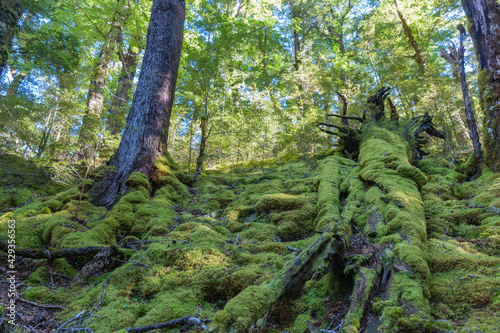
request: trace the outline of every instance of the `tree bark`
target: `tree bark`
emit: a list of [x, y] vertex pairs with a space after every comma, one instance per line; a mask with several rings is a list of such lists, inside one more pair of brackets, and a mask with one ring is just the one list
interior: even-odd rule
[[182, 47], [184, 21], [185, 17], [185, 0], [154, 0], [151, 13], [151, 17], [147, 35], [147, 42], [141, 71], [124, 133], [118, 149], [109, 164], [115, 170], [107, 174], [92, 190], [92, 203], [111, 208], [127, 190], [125, 182], [132, 172], [137, 171], [144, 173], [150, 180], [154, 181], [157, 171], [154, 165], [157, 159], [165, 153], [168, 136], [168, 131]]
[[111, 105], [108, 112], [109, 113], [108, 124], [109, 130], [112, 135], [118, 134], [122, 131], [126, 117], [126, 111], [128, 110], [129, 92], [133, 85], [133, 81], [135, 77], [139, 56], [142, 49], [134, 50], [130, 46], [126, 52], [126, 53], [120, 55], [120, 59], [122, 63], [121, 73], [118, 80], [118, 86], [111, 102]]
[[484, 161], [487, 166], [496, 172], [500, 172], [500, 45], [498, 41], [500, 38], [500, 6], [496, 0], [462, 0], [462, 4], [469, 23], [469, 32], [472, 38], [479, 63], [480, 72], [478, 82], [481, 103], [481, 107], [484, 113], [484, 140], [483, 140], [485, 155]]

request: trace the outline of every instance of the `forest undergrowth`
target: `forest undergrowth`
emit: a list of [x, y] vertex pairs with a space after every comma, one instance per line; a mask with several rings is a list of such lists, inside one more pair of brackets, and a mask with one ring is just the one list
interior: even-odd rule
[[[358, 162], [348, 159], [335, 150], [277, 163], [271, 161], [235, 166], [223, 171], [206, 171], [196, 178], [182, 171], [168, 155], [156, 163], [158, 174], [154, 187], [142, 173], [133, 173], [127, 182], [130, 191], [109, 211], [91, 204], [86, 193], [101, 174], [95, 171], [83, 185], [62, 188], [53, 184], [43, 171], [12, 155], [2, 156], [0, 204], [2, 210], [0, 234], [5, 243], [9, 219], [16, 221], [18, 312], [20, 326], [14, 329], [6, 324], [7, 270], [2, 268], [0, 274], [3, 329], [7, 331], [60, 332], [76, 331], [113, 332], [173, 321], [162, 331], [255, 332], [359, 332], [396, 331], [419, 332], [495, 332], [500, 330], [500, 175], [484, 168], [480, 177], [469, 180], [463, 173], [467, 164], [449, 169], [448, 161], [437, 157], [423, 159], [414, 167], [410, 162], [410, 150], [398, 134], [379, 128], [361, 146]], [[85, 249], [89, 251], [66, 256], [65, 249]], [[1, 253], [2, 267], [7, 267], [7, 256]], [[25, 186], [30, 175], [36, 180]]]

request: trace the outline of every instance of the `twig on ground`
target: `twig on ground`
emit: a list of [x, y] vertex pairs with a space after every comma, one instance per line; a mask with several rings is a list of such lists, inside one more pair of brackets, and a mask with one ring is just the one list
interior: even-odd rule
[[[93, 330], [87, 327], [91, 319], [93, 321], [93, 317], [100, 318], [100, 316], [94, 316], [93, 314], [100, 306], [106, 294], [106, 288], [109, 282], [109, 277], [104, 284], [102, 296], [100, 300], [96, 306], [90, 311], [82, 311], [74, 316], [74, 317], [68, 320], [60, 326], [54, 333], [58, 333], [64, 331], [69, 331], [73, 332], [80, 331], [93, 333]], [[79, 321], [71, 326], [72, 327], [65, 328], [65, 326], [77, 320]], [[88, 320], [83, 327], [82, 325], [85, 320]]]
[[[344, 319], [342, 319], [341, 323], [337, 326], [331, 330], [326, 329], [325, 331], [325, 329], [321, 329], [320, 332], [325, 333], [336, 333], [341, 331], [344, 321]], [[338, 328], [338, 332], [337, 330]]]
[[446, 239], [446, 235], [448, 231], [448, 228], [447, 228], [443, 237], [442, 245], [443, 246], [441, 247], [446, 249], [445, 243]]
[[139, 262], [131, 261], [122, 260], [115, 258], [111, 258], [112, 260], [124, 263], [133, 263], [133, 264], [142, 266], [150, 269], [152, 267], [147, 265], [146, 265]]

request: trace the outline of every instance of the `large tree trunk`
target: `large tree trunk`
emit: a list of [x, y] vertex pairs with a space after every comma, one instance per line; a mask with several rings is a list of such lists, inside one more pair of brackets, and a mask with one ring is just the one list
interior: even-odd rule
[[154, 182], [157, 171], [155, 164], [156, 160], [165, 153], [171, 112], [174, 100], [174, 94], [182, 47], [184, 21], [185, 17], [185, 0], [154, 0], [152, 8], [150, 23], [147, 35], [147, 43], [141, 71], [124, 132], [118, 150], [108, 165], [116, 169], [108, 173], [92, 190], [92, 200], [94, 204], [109, 207], [113, 206], [117, 201], [127, 190], [125, 182], [132, 172], [137, 171], [144, 173], [148, 178]]
[[128, 110], [129, 92], [133, 85], [133, 81], [135, 77], [139, 56], [142, 49], [133, 50], [133, 48], [129, 47], [125, 54], [120, 54], [120, 59], [122, 63], [122, 67], [119, 79], [118, 80], [118, 86], [111, 102], [111, 105], [108, 112], [109, 113], [108, 124], [109, 130], [112, 135], [118, 134], [122, 131], [126, 117], [126, 111]]
[[498, 41], [500, 38], [500, 6], [496, 0], [462, 0], [462, 4], [469, 22], [469, 32], [473, 40], [480, 68], [479, 79], [479, 88], [481, 104], [484, 114], [484, 139], [485, 161], [486, 165], [496, 172], [500, 172], [500, 45]]

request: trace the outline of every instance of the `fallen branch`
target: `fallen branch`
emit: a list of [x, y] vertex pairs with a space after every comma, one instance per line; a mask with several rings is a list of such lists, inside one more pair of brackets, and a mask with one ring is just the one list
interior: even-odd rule
[[442, 248], [446, 248], [445, 245], [446, 237], [447, 231], [448, 233], [448, 228], [447, 228], [444, 234], [442, 242]]
[[206, 323], [211, 322], [211, 320], [203, 319], [199, 319], [191, 316], [188, 316], [177, 319], [171, 320], [167, 322], [155, 324], [147, 326], [135, 328], [126, 328], [127, 331], [136, 333], [141, 332], [146, 332], [152, 330], [164, 328], [169, 327], [173, 327], [182, 325], [199, 326], [203, 329], [208, 328], [203, 324]]
[[45, 309], [54, 310], [65, 310], [66, 308], [62, 306], [54, 305], [41, 305], [30, 301], [20, 297], [16, 297], [16, 299], [24, 303], [37, 307]]

